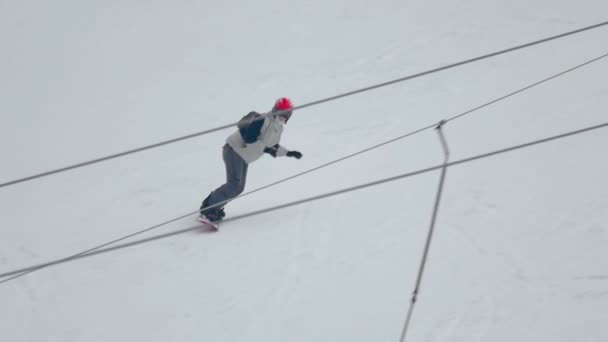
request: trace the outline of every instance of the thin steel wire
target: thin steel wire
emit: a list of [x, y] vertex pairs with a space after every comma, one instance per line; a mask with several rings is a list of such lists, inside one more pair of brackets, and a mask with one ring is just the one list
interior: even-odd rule
[[[386, 145], [395, 142], [422, 132], [436, 126], [433, 124], [417, 130], [386, 141], [354, 153], [319, 166], [256, 189], [243, 194], [231, 200], [243, 197], [307, 174], [337, 163], [354, 157]], [[576, 66], [532, 84], [486, 103], [449, 118], [446, 122], [457, 119], [503, 100], [539, 85], [571, 72], [608, 56], [607, 53]], [[190, 212], [156, 225], [113, 240], [89, 249], [70, 257], [77, 258], [82, 255], [90, 253], [94, 251], [150, 231], [193, 215], [200, 211], [196, 211]], [[214, 208], [225, 204], [229, 201], [224, 201], [203, 209]]]
[[[450, 167], [521, 149], [576, 135], [585, 133], [608, 127], [608, 122], [544, 138], [482, 154], [434, 166], [363, 184], [292, 202], [240, 215], [224, 220], [225, 223], [233, 221], [241, 220], [248, 217], [259, 215], [278, 210], [347, 193], [414, 176], [426, 173], [440, 169], [445, 166]], [[0, 284], [19, 278], [37, 270], [50, 266], [64, 263], [86, 257], [137, 245], [147, 242], [153, 241], [195, 230], [200, 229], [200, 225], [184, 229], [109, 248], [102, 250], [98, 250], [89, 254], [79, 253], [73, 256], [60, 259], [54, 261], [0, 274], [0, 278], [12, 275], [11, 277], [0, 280]]]
[[443, 120], [437, 127], [437, 130], [444, 156], [444, 160], [442, 168], [438, 187], [435, 200], [430, 224], [422, 257], [421, 259], [416, 282], [412, 295], [405, 322], [402, 331], [400, 341], [404, 342], [413, 316], [414, 309], [420, 289], [424, 272], [427, 262], [432, 240], [434, 235], [435, 226], [444, 187], [450, 153], [447, 141], [443, 132], [442, 127], [447, 121]]
[[[473, 58], [461, 61], [400, 78], [351, 91], [318, 100], [294, 107], [294, 111], [328, 102], [395, 84], [410, 80], [431, 74], [472, 63], [544, 43], [559, 39], [576, 34], [595, 29], [608, 25], [608, 20], [600, 23], [534, 41], [498, 51]], [[155, 148], [197, 137], [233, 127], [237, 124], [232, 123], [203, 131], [137, 148], [119, 153], [83, 162], [52, 170], [1, 183], [0, 188], [17, 184], [68, 171], [98, 163], [141, 152]]]

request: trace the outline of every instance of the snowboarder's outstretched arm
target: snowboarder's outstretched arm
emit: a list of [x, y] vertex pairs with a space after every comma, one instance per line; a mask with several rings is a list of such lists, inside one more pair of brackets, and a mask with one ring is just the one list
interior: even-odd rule
[[302, 157], [302, 153], [298, 151], [292, 151], [288, 150], [284, 147], [278, 144], [274, 144], [276, 145], [269, 147], [264, 148], [264, 152], [269, 154], [274, 157], [282, 156], [293, 157], [297, 159], [299, 159]]

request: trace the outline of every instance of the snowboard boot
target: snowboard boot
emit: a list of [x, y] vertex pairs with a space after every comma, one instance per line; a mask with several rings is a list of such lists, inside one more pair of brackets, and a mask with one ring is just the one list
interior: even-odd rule
[[203, 210], [201, 210], [211, 205], [209, 203], [209, 195], [203, 202], [201, 206], [200, 211], [201, 216], [205, 216], [209, 221], [214, 222], [221, 221], [225, 216], [224, 208], [210, 208]]
[[212, 208], [214, 209], [210, 209], [205, 215], [211, 222], [216, 222], [220, 221], [225, 217], [225, 213], [223, 209], [224, 208]]

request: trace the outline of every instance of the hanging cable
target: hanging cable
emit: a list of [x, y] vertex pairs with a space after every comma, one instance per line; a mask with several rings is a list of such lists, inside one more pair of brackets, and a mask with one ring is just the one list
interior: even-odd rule
[[[520, 45], [498, 51], [425, 71], [374, 85], [347, 92], [294, 107], [294, 111], [328, 102], [395, 84], [461, 66], [497, 56], [548, 42], [587, 31], [595, 29], [608, 25], [608, 20], [600, 23], [545, 38]], [[229, 128], [234, 127], [237, 123], [232, 123], [214, 128], [176, 138], [119, 153], [64, 167], [1, 183], [0, 188], [21, 183], [87, 166], [140, 152], [197, 137]]]
[[428, 233], [420, 264], [415, 287], [412, 294], [411, 300], [402, 332], [400, 341], [404, 342], [409, 328], [414, 309], [420, 289], [425, 268], [427, 262], [435, 227], [436, 220], [443, 191], [449, 158], [449, 149], [446, 138], [443, 133], [442, 127], [447, 121], [444, 120], [440, 122], [436, 129], [438, 133], [444, 155], [444, 160], [442, 168], [437, 192], [435, 200]]
[[513, 96], [528, 90], [542, 84], [562, 76], [592, 63], [608, 57], [608, 53], [605, 54], [587, 61], [574, 67], [568, 69], [559, 73], [534, 83], [503, 96], [479, 106], [455, 116], [446, 119], [447, 122], [455, 120], [467, 115], [478, 110], [496, 103]]
[[[311, 197], [232, 217], [224, 220], [226, 222], [241, 220], [245, 218], [283, 209], [305, 203], [319, 200], [343, 194], [414, 176], [426, 173], [440, 169], [444, 167], [450, 167], [475, 161], [529, 147], [589, 132], [608, 127], [608, 122], [544, 138], [513, 146], [442, 164], [363, 184]], [[27, 267], [20, 270], [13, 271], [0, 274], [0, 278], [9, 277], [5, 279], [0, 280], [0, 284], [19, 278], [36, 271], [50, 266], [64, 263], [86, 257], [137, 245], [147, 242], [161, 239], [165, 237], [173, 236], [195, 230], [200, 229], [200, 225], [128, 243], [103, 250], [99, 247], [89, 249], [90, 254], [83, 252], [64, 258], [38, 265]]]
[[[436, 126], [435, 123], [412, 132], [389, 140], [365, 149], [330, 162], [286, 178], [251, 191], [245, 193], [233, 199], [234, 200], [246, 196], [304, 175], [373, 150], [386, 145], [414, 135]], [[566, 74], [608, 56], [608, 53], [596, 58], [595, 58], [542, 80], [481, 105], [457, 115], [453, 116], [445, 121], [450, 121], [459, 118], [508, 98], [529, 89]], [[125, 236], [116, 239], [85, 251], [79, 254], [87, 254], [99, 249], [125, 240], [161, 227], [198, 213], [198, 209], [197, 211], [190, 212], [164, 222]], [[223, 205], [228, 201], [224, 201], [203, 209], [207, 209]]]

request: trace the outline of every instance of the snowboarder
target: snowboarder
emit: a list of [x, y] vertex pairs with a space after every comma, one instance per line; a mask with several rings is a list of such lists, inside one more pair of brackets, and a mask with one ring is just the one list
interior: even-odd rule
[[[216, 222], [222, 220], [225, 215], [223, 207], [226, 202], [242, 193], [245, 189], [248, 168], [249, 164], [257, 160], [265, 153], [269, 154], [273, 157], [285, 156], [300, 159], [303, 153], [288, 150], [279, 144], [284, 127], [292, 115], [293, 105], [290, 99], [281, 96], [275, 103], [270, 113], [262, 115], [252, 111], [242, 119], [238, 125], [239, 129], [228, 137], [223, 148], [223, 158], [226, 170], [226, 183], [211, 192], [204, 200], [200, 208], [200, 215], [199, 220], [204, 221]], [[223, 202], [224, 203], [210, 209], [210, 207]]]

